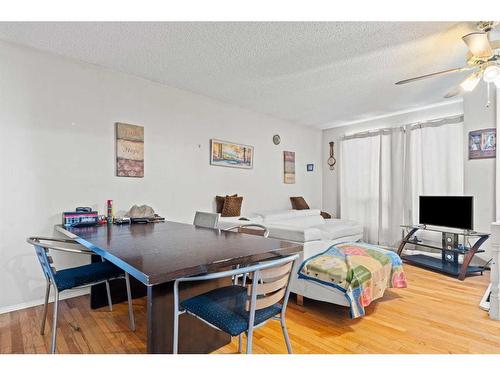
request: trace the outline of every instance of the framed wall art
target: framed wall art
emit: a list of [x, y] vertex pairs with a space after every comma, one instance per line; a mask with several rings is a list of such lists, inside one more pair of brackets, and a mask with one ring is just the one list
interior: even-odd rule
[[474, 159], [496, 158], [496, 128], [490, 128], [486, 129], [477, 130], [469, 132], [469, 160]]
[[211, 139], [210, 144], [210, 165], [248, 169], [253, 168], [254, 152], [254, 147], [246, 145], [223, 141], [215, 139]]
[[140, 126], [122, 123], [116, 123], [116, 175], [120, 177], [144, 177], [144, 127]]
[[295, 182], [295, 152], [288, 151], [284, 151], [284, 183], [287, 184], [294, 184]]

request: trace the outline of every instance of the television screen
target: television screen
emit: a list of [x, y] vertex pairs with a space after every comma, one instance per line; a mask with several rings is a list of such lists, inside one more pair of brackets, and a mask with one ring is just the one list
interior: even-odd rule
[[422, 224], [446, 227], [470, 230], [473, 229], [473, 196], [420, 196], [419, 213], [419, 223]]

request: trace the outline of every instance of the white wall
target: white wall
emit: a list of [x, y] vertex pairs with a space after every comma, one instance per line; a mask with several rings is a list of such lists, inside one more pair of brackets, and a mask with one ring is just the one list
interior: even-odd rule
[[338, 154], [338, 141], [340, 137], [346, 134], [351, 134], [369, 130], [403, 125], [415, 122], [455, 115], [463, 113], [462, 101], [454, 101], [449, 104], [436, 106], [413, 111], [383, 118], [365, 121], [356, 124], [328, 129], [323, 131], [323, 176], [323, 209], [328, 212], [332, 213], [339, 218], [340, 212], [338, 178], [338, 167], [332, 172], [325, 163], [329, 155], [329, 141], [335, 141], [335, 153], [337, 160], [337, 167], [340, 163], [340, 157]]
[[[496, 170], [496, 158], [468, 160], [468, 135], [470, 131], [488, 128], [496, 128], [496, 91], [493, 84], [490, 91], [490, 106], [486, 107], [488, 99], [486, 85], [482, 80], [478, 87], [473, 91], [464, 95], [464, 151], [465, 155], [464, 172], [464, 194], [474, 196], [474, 228], [476, 231], [487, 232], [491, 232], [491, 223], [495, 221], [496, 217], [496, 194], [495, 190]], [[491, 259], [490, 246], [490, 240], [484, 244], [485, 253], [477, 255], [485, 260]]]
[[[496, 196], [496, 209], [495, 222], [500, 221], [500, 163], [496, 163], [496, 177], [495, 181], [496, 185], [495, 187], [496, 193], [495, 198]], [[497, 138], [497, 144], [498, 142], [498, 136], [500, 133], [500, 85], [497, 86], [496, 93], [496, 112], [497, 112], [496, 116]], [[500, 147], [497, 147], [496, 153], [497, 161], [500, 157]]]
[[[191, 222], [196, 209], [212, 211], [214, 195], [218, 194], [237, 193], [244, 196], [243, 211], [247, 213], [258, 209], [290, 208], [289, 195], [303, 195], [312, 207], [320, 207], [322, 195], [321, 131], [302, 127], [218, 102], [205, 97], [90, 65], [77, 63], [66, 59], [0, 41], [0, 209], [1, 214], [0, 237], [0, 312], [37, 302], [44, 294], [44, 281], [33, 250], [24, 240], [30, 235], [51, 235], [55, 224], [60, 222], [61, 212], [80, 206], [90, 206], [102, 210], [106, 199], [114, 199], [116, 210], [125, 210], [134, 204], [149, 204], [168, 219]], [[114, 122], [124, 122], [145, 126], [145, 178], [115, 178], [114, 151]], [[217, 138], [255, 146], [254, 168], [250, 170], [209, 166], [209, 138]], [[296, 185], [283, 184], [283, 150], [296, 151]], [[272, 134], [281, 134], [282, 143], [276, 147], [272, 142]], [[306, 163], [315, 163], [315, 172], [306, 172]]]

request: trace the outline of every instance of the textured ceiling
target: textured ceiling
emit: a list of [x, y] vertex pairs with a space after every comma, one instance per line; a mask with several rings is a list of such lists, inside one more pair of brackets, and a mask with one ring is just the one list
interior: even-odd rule
[[227, 22], [89, 23], [0, 23], [0, 38], [6, 40], [128, 73], [211, 97], [246, 108], [300, 124], [323, 128], [441, 102], [448, 88], [464, 77], [466, 72], [395, 87], [394, 82], [405, 78], [463, 65], [467, 50], [460, 37], [474, 27], [473, 23], [425, 22], [367, 22], [289, 23], [267, 22], [243, 23]]

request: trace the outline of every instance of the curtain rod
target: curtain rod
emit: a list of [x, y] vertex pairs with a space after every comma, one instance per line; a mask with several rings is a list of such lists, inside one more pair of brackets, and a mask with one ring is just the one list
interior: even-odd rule
[[381, 128], [347, 135], [340, 136], [340, 140], [344, 140], [364, 137], [377, 135], [387, 133], [385, 134], [395, 131], [406, 131], [407, 129], [411, 130], [420, 128], [440, 126], [448, 124], [456, 124], [464, 122], [464, 114], [452, 116], [442, 118], [438, 118], [430, 120], [415, 122], [404, 125], [385, 128]]

